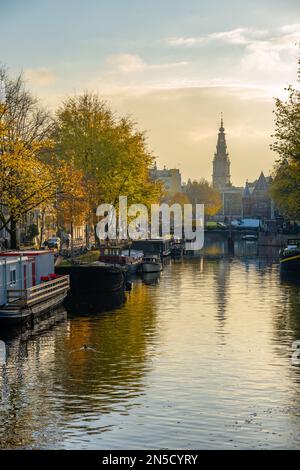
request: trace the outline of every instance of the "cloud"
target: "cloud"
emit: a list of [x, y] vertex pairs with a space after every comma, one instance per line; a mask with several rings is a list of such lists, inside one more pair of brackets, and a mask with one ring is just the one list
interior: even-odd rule
[[286, 34], [299, 34], [300, 32], [300, 23], [295, 23], [297, 24], [291, 24], [282, 26], [279, 30]]
[[241, 60], [241, 74], [248, 77], [252, 75], [260, 80], [269, 80], [270, 84], [281, 81], [287, 83], [292, 83], [296, 81], [296, 73], [298, 50], [296, 44], [300, 39], [300, 23], [293, 25], [286, 25], [281, 27], [266, 39], [262, 40], [255, 40], [246, 45], [244, 54]]
[[280, 88], [290, 83], [295, 84], [297, 75], [296, 71], [297, 65], [298, 48], [296, 44], [300, 41], [300, 23], [295, 23], [268, 30], [240, 27], [227, 31], [212, 32], [204, 36], [192, 37], [178, 37], [168, 38], [164, 40], [167, 45], [173, 48], [190, 48], [201, 47], [203, 51], [194, 61], [207, 60], [213, 52], [217, 60], [218, 56], [215, 48], [211, 53], [211, 46], [227, 45], [228, 48], [239, 47], [239, 52], [233, 55], [222, 49], [222, 62], [217, 61], [205, 68], [209, 71], [207, 82], [218, 83], [220, 75], [219, 63], [223, 64], [222, 79], [227, 80], [230, 86], [234, 86], [235, 82], [240, 83], [244, 82], [251, 86], [259, 86], [265, 89], [269, 95]]
[[201, 44], [205, 42], [207, 38], [203, 37], [172, 37], [165, 39], [165, 43], [170, 46], [193, 46], [197, 44]]
[[254, 40], [265, 36], [269, 33], [265, 30], [261, 30], [249, 28], [237, 28], [232, 30], [223, 32], [219, 32], [211, 33], [207, 38], [208, 41], [217, 40], [230, 44], [241, 45], [246, 45], [250, 44]]
[[210, 42], [217, 41], [224, 43], [235, 45], [242, 45], [246, 48], [252, 47], [256, 45], [268, 45], [277, 51], [294, 48], [294, 43], [300, 41], [300, 23], [284, 25], [272, 31], [250, 28], [236, 28], [228, 31], [214, 32], [205, 36], [193, 37], [173, 37], [165, 39], [164, 42], [171, 47], [183, 46], [208, 45]]
[[130, 54], [119, 54], [108, 57], [106, 61], [112, 68], [127, 74], [143, 72], [147, 70], [157, 70], [168, 69], [176, 67], [180, 67], [185, 66], [189, 62], [183, 61], [172, 63], [153, 64], [149, 64], [143, 61], [138, 55]]
[[42, 86], [47, 86], [52, 84], [55, 83], [56, 79], [56, 75], [50, 70], [46, 68], [40, 68], [38, 69], [27, 69], [24, 71], [24, 75], [25, 79], [29, 80], [33, 85]]
[[128, 54], [120, 54], [118, 55], [114, 55], [107, 58], [106, 62], [114, 68], [116, 68], [121, 71], [125, 73], [129, 73], [142, 71], [145, 69], [146, 65], [143, 61], [138, 55]]
[[209, 43], [213, 41], [219, 41], [223, 43], [233, 44], [240, 45], [245, 45], [250, 44], [252, 40], [256, 38], [260, 38], [265, 36], [269, 33], [265, 30], [261, 30], [250, 28], [237, 28], [228, 31], [214, 32], [209, 34], [205, 36], [193, 37], [173, 37], [165, 39], [165, 43], [171, 46], [187, 46], [187, 47], [199, 45], [204, 45]]

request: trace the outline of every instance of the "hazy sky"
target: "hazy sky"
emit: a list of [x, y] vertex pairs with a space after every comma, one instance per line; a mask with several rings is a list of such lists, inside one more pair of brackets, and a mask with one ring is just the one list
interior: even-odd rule
[[185, 179], [205, 177], [211, 179], [211, 163], [215, 149], [220, 114], [223, 110], [229, 152], [232, 164], [232, 179], [234, 184], [244, 184], [246, 179], [255, 179], [262, 170], [269, 174], [275, 158], [269, 148], [273, 126], [273, 96], [283, 96], [283, 88], [296, 80], [298, 48], [295, 43], [300, 40], [300, 2], [295, 0], [213, 0], [85, 0], [0, 0], [1, 41], [0, 52], [0, 63], [5, 64], [13, 75], [23, 70], [30, 87], [44, 103], [54, 108], [63, 97], [86, 89], [100, 93], [103, 98], [109, 100], [116, 111], [133, 116], [141, 128], [147, 130], [149, 146], [157, 156], [159, 166], [179, 167]]

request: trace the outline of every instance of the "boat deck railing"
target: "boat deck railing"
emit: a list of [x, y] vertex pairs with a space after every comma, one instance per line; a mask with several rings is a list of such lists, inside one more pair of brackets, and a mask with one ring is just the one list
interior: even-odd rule
[[32, 305], [41, 302], [64, 292], [68, 290], [70, 286], [69, 276], [67, 274], [56, 279], [49, 281], [44, 282], [38, 285], [25, 289], [7, 289], [8, 304], [21, 307], [31, 306]]

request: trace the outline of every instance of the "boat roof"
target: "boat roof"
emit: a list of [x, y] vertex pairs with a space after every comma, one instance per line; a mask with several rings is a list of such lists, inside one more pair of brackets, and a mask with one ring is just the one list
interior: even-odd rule
[[238, 220], [234, 220], [230, 223], [234, 226], [241, 227], [253, 228], [257, 228], [260, 227], [261, 223], [261, 220], [259, 219], [240, 219]]
[[49, 254], [53, 255], [53, 251], [51, 250], [25, 250], [19, 251], [15, 250], [17, 251], [9, 251], [1, 252], [0, 255], [2, 257], [16, 257], [25, 256], [29, 257], [38, 256], [49, 255]]
[[[6, 257], [1, 253], [0, 263], [1, 265], [14, 264], [19, 262], [20, 260], [20, 256], [10, 256]], [[22, 256], [22, 261], [28, 261], [29, 258], [26, 256]]]
[[141, 251], [132, 249], [130, 250], [122, 250], [122, 255], [125, 256], [138, 257], [136, 258], [143, 257], [144, 254], [143, 251]]

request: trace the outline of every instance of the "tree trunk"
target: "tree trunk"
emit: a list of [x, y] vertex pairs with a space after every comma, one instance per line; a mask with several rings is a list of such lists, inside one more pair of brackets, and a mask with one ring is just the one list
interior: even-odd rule
[[89, 226], [86, 222], [85, 227], [85, 244], [87, 249], [91, 248], [90, 247], [90, 239]]
[[18, 249], [17, 234], [17, 224], [16, 220], [12, 219], [11, 218], [10, 229], [10, 245], [11, 249]]

